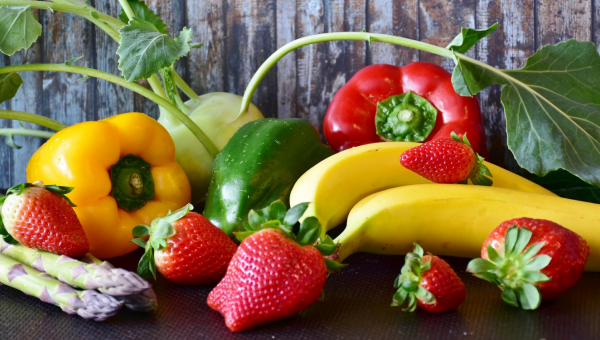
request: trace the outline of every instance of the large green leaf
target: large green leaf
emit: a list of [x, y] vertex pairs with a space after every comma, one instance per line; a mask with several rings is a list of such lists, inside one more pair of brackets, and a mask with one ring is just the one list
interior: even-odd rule
[[127, 81], [133, 81], [144, 78], [145, 79], [156, 73], [161, 69], [170, 66], [178, 59], [183, 56], [187, 55], [190, 50], [190, 41], [192, 37], [192, 31], [184, 27], [179, 37], [171, 38], [166, 34], [161, 32], [152, 24], [139, 18], [133, 18], [128, 24], [119, 30], [122, 38], [116, 53], [119, 55], [119, 68], [122, 72], [124, 77]]
[[0, 74], [0, 104], [7, 100], [11, 99], [17, 94], [18, 90], [23, 82], [21, 76], [16, 73], [9, 73], [5, 74]]
[[528, 59], [524, 68], [519, 70], [500, 70], [460, 54], [456, 54], [462, 79], [473, 95], [493, 83], [505, 85], [501, 97], [506, 117], [508, 146], [521, 167], [539, 176], [543, 176], [549, 172], [558, 169], [565, 169], [590, 184], [600, 187], [600, 57], [593, 43], [571, 40], [557, 44], [545, 46]]
[[[168, 33], [167, 31], [166, 24], [159, 18], [157, 14], [147, 7], [144, 1], [138, 0], [127, 0], [136, 17], [144, 20], [152, 24], [156, 27], [159, 32], [166, 34]], [[127, 24], [129, 20], [125, 12], [121, 8], [121, 11], [118, 16], [120, 20]]]
[[30, 47], [41, 34], [43, 28], [29, 7], [30, 6], [12, 6], [0, 5], [0, 51], [5, 54], [10, 56], [20, 49], [26, 49]]

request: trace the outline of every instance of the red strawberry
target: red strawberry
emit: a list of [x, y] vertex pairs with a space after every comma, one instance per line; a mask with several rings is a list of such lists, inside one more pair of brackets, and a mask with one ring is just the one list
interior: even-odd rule
[[394, 285], [398, 289], [393, 298], [392, 306], [399, 306], [404, 304], [408, 298], [407, 307], [402, 310], [412, 312], [416, 309], [417, 305], [422, 309], [432, 312], [443, 312], [458, 307], [464, 300], [466, 296], [466, 290], [463, 283], [451, 267], [443, 260], [436, 256], [430, 255], [423, 256], [423, 250], [419, 245], [415, 243], [415, 247], [413, 252], [407, 254], [401, 273], [397, 278]]
[[296, 236], [292, 232], [293, 226], [306, 209], [308, 204], [299, 204], [285, 213], [285, 205], [280, 201], [275, 201], [270, 207], [257, 212], [251, 210], [249, 217], [248, 232], [235, 234], [243, 240], [232, 260], [223, 279], [209, 294], [207, 302], [211, 308], [223, 314], [227, 326], [233, 331], [239, 331], [270, 322], [289, 317], [308, 307], [319, 298], [325, 285], [328, 268], [339, 269], [339, 265], [323, 258], [323, 254], [330, 255], [335, 251], [335, 246], [329, 236], [321, 245], [313, 246], [320, 234], [321, 227], [316, 217], [308, 217], [302, 223]]
[[512, 305], [518, 307], [519, 303], [525, 309], [534, 309], [538, 307], [542, 299], [552, 299], [564, 293], [578, 281], [582, 274], [590, 251], [587, 242], [579, 235], [553, 222], [546, 220], [527, 218], [518, 218], [501, 223], [488, 237], [484, 242], [481, 253], [482, 257], [471, 261], [467, 270], [476, 276], [496, 284], [503, 290], [502, 296], [503, 300]]
[[451, 137], [439, 139], [427, 142], [419, 146], [407, 150], [401, 155], [400, 162], [406, 168], [435, 183], [466, 183], [469, 178], [474, 184], [479, 185], [491, 186], [493, 182], [488, 176], [492, 176], [489, 170], [483, 163], [483, 158], [474, 152], [465, 134], [462, 141], [453, 131]]
[[74, 188], [53, 185], [45, 186], [42, 181], [31, 183], [26, 183], [15, 186], [7, 191], [7, 196], [0, 198], [1, 210], [0, 236], [10, 243], [18, 242], [29, 248], [39, 249], [62, 255], [76, 258], [84, 256], [89, 251], [89, 244], [84, 231], [72, 207], [74, 205], [65, 195], [71, 192]]
[[136, 226], [133, 230], [133, 236], [138, 237], [150, 236], [147, 242], [137, 237], [132, 241], [147, 250], [138, 264], [138, 274], [143, 277], [147, 277], [151, 275], [156, 279], [156, 267], [165, 278], [175, 283], [193, 285], [217, 283], [225, 274], [228, 265], [236, 250], [237, 246], [223, 231], [215, 226], [203, 216], [191, 211], [193, 205], [189, 204], [167, 216], [154, 219], [150, 227], [144, 225]]

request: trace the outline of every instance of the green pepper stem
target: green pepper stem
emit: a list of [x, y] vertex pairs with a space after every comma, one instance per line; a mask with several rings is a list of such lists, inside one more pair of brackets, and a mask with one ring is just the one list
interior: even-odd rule
[[414, 40], [390, 35], [361, 32], [338, 32], [336, 33], [325, 33], [304, 37], [293, 41], [285, 45], [272, 54], [260, 67], [252, 77], [244, 93], [240, 114], [244, 113], [248, 108], [252, 97], [261, 80], [265, 77], [266, 73], [283, 57], [290, 52], [300, 47], [321, 42], [346, 40], [355, 41], [367, 41], [370, 45], [372, 41], [382, 42], [410, 47], [440, 55], [449, 58], [453, 58], [453, 52], [445, 48]]
[[172, 114], [184, 124], [201, 143], [214, 159], [219, 151], [207, 135], [184, 113], [164, 98], [140, 85], [132, 82], [127, 82], [124, 78], [105, 72], [89, 68], [71, 65], [59, 64], [28, 64], [26, 65], [17, 65], [0, 67], [0, 74], [28, 71], [54, 71], [81, 74], [105, 80], [127, 88], [151, 100], [159, 105]]
[[33, 129], [19, 128], [3, 128], [1, 129], [0, 130], [0, 135], [5, 135], [3, 136], [12, 135], [20, 135], [36, 137], [44, 138], [48, 139], [52, 137], [55, 133], [56, 132], [50, 131], [46, 131]]
[[0, 119], [4, 119], [17, 120], [36, 124], [53, 130], [58, 131], [66, 127], [66, 125], [55, 120], [47, 117], [32, 113], [20, 111], [10, 110], [0, 110]]

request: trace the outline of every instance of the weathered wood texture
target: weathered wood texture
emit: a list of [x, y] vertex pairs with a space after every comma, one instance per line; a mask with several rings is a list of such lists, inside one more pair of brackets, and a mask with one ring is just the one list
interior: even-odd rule
[[[160, 14], [173, 33], [185, 26], [192, 28], [196, 41], [204, 42], [204, 48], [191, 51], [190, 57], [177, 63], [177, 71], [199, 93], [224, 91], [242, 94], [253, 73], [271, 53], [293, 39], [312, 34], [340, 31], [366, 31], [398, 35], [444, 46], [457, 34], [461, 26], [483, 28], [498, 21], [499, 29], [468, 54], [499, 68], [520, 68], [534, 51], [545, 44], [576, 38], [600, 43], [600, 0], [308, 0], [147, 0], [148, 5]], [[376, 43], [370, 46], [363, 42], [329, 42], [302, 48], [284, 57], [262, 82], [252, 100], [267, 117], [303, 117], [320, 129], [328, 104], [335, 93], [360, 67], [375, 63], [389, 63], [399, 65], [418, 60], [435, 62], [450, 70], [453, 62], [437, 56], [411, 49]], [[113, 114], [135, 110], [158, 117], [157, 105], [115, 85], [94, 79], [79, 83], [80, 76], [46, 72], [22, 74], [25, 84], [15, 98], [3, 107], [43, 114], [69, 124], [85, 120], [105, 118]], [[0, 65], [28, 63], [61, 63], [74, 56], [86, 55], [78, 64], [118, 74], [116, 51], [117, 45], [103, 32], [84, 20], [72, 15], [39, 11], [37, 14], [45, 32], [32, 48], [9, 57], [0, 57]], [[498, 86], [493, 86], [479, 95], [485, 122], [491, 161], [516, 172], [519, 168], [506, 145], [505, 121]], [[16, 142], [24, 147], [19, 150], [13, 150], [4, 145], [0, 146], [0, 188], [24, 181], [27, 160], [42, 141], [34, 138], [16, 137]], [[119, 9], [115, 0], [91, 0], [91, 4], [104, 13], [115, 16]], [[1, 127], [19, 127], [17, 122], [0, 121]]]

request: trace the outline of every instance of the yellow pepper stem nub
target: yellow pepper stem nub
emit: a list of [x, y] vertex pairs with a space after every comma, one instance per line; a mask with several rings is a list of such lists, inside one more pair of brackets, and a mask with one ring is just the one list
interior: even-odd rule
[[154, 183], [151, 170], [151, 165], [145, 161], [140, 157], [133, 155], [128, 155], [121, 158], [116, 164], [111, 167], [110, 172], [112, 187], [111, 195], [115, 198], [117, 205], [127, 211], [133, 211], [141, 208], [149, 201], [155, 197]]

